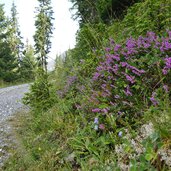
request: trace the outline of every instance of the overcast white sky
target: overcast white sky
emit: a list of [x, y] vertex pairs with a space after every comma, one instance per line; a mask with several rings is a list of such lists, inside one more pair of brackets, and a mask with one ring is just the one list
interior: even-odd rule
[[[52, 5], [54, 13], [54, 19], [55, 17], [54, 26], [55, 28], [52, 40], [52, 47], [51, 52], [49, 56], [51, 56], [51, 58], [55, 59], [56, 55], [61, 53], [65, 51], [69, 48], [73, 48], [75, 44], [75, 34], [79, 27], [77, 22], [72, 20], [71, 18], [71, 14], [69, 10], [69, 8], [73, 5], [67, 0], [52, 0]], [[35, 18], [35, 7], [39, 5], [38, 4], [37, 0], [14, 0], [15, 3], [17, 7], [20, 29], [21, 33], [24, 38], [24, 42], [26, 42], [27, 37], [32, 45], [34, 44], [32, 36], [34, 35], [35, 29], [34, 24]], [[13, 0], [0, 0], [0, 4], [5, 4], [4, 9], [6, 13], [9, 17], [10, 14], [11, 6]]]

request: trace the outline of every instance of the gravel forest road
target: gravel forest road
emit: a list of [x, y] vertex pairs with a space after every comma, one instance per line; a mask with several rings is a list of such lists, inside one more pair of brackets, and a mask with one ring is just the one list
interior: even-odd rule
[[11, 144], [15, 141], [12, 136], [11, 133], [11, 127], [8, 123], [7, 121], [9, 120], [12, 115], [13, 117], [15, 113], [23, 108], [24, 106], [22, 103], [22, 99], [25, 93], [29, 91], [29, 84], [23, 84], [21, 85], [13, 86], [5, 88], [1, 88], [0, 91], [0, 168], [1, 168], [5, 160], [8, 158], [9, 154], [8, 149], [9, 149]]

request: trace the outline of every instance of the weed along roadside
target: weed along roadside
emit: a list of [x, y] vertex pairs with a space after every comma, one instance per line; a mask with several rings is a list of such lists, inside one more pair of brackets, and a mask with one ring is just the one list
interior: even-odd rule
[[47, 70], [47, 57], [50, 51], [51, 39], [53, 31], [53, 13], [57, 10], [52, 5], [50, 0], [45, 1], [39, 0], [35, 24], [36, 29], [34, 38], [36, 58], [35, 81], [30, 87], [30, 91], [26, 93], [23, 99], [24, 104], [30, 106], [30, 111], [27, 113], [20, 112], [13, 118], [12, 123], [14, 134], [18, 142], [16, 149], [12, 150], [11, 155], [2, 168], [4, 170], [16, 170], [75, 171], [135, 171], [139, 170], [144, 171], [166, 171], [171, 170], [171, 85], [170, 79], [171, 73], [171, 25], [170, 21], [171, 15], [171, 2], [168, 0], [148, 0], [124, 1], [115, 0], [107, 1], [85, 1], [71, 0], [72, 8], [78, 10], [73, 12], [73, 17], [77, 19], [80, 27], [76, 35], [76, 43], [74, 48], [68, 50], [64, 53], [56, 56], [55, 64], [55, 68], [50, 74]]

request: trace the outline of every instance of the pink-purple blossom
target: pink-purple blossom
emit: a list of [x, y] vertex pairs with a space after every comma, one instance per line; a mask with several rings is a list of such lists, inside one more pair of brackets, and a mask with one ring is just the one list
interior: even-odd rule
[[101, 111], [99, 108], [94, 108], [96, 109], [92, 109], [92, 112], [97, 113]]
[[151, 97], [150, 98], [150, 99], [154, 106], [158, 105], [160, 103], [156, 100], [155, 96], [157, 95], [156, 92], [153, 92]]
[[125, 95], [128, 96], [132, 96], [132, 92], [130, 91], [130, 87], [128, 86], [127, 85], [126, 90], [124, 90]]
[[163, 88], [167, 94], [169, 91], [169, 87], [166, 85], [164, 85]]
[[135, 76], [130, 76], [126, 74], [125, 75], [127, 80], [133, 84], [135, 81]]
[[105, 125], [104, 124], [100, 124], [99, 127], [99, 129], [104, 130], [105, 130]]

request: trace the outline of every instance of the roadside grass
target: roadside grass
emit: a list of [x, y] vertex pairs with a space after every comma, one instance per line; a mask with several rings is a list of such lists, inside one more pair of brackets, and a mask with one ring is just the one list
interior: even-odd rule
[[68, 168], [68, 165], [64, 166], [64, 160], [65, 156], [68, 156], [70, 151], [67, 143], [69, 138], [75, 135], [77, 127], [77, 123], [72, 115], [72, 114], [64, 116], [57, 114], [56, 106], [49, 111], [50, 112], [40, 114], [36, 116], [32, 113], [18, 113], [17, 117], [14, 118], [12, 122], [11, 122], [14, 128], [18, 145], [16, 149], [12, 152], [13, 154], [9, 160], [6, 163], [3, 169], [6, 170], [13, 170], [11, 171], [18, 170], [59, 170], [64, 167], [64, 168]]
[[[14, 129], [13, 133], [16, 138], [16, 148], [11, 151], [12, 154], [8, 161], [4, 164], [3, 170], [12, 171], [66, 171], [79, 171], [77, 170], [86, 171], [117, 171], [125, 169], [129, 166], [131, 171], [141, 170], [145, 170], [147, 169], [153, 171], [158, 170], [158, 167], [163, 167], [162, 171], [166, 171], [170, 168], [159, 161], [157, 152], [154, 149], [154, 145], [160, 148], [166, 146], [165, 150], [168, 152], [171, 140], [167, 139], [167, 148], [165, 141], [160, 138], [160, 134], [156, 132], [150, 137], [146, 137], [142, 142], [136, 142], [142, 134], [137, 130], [123, 130], [123, 137], [118, 137], [118, 131], [110, 132], [95, 131], [93, 121], [85, 121], [82, 115], [70, 113], [64, 114], [60, 108], [66, 103], [61, 101], [48, 111], [43, 113], [37, 112], [25, 112], [23, 111], [17, 114], [15, 118], [11, 119], [11, 123]], [[141, 147], [147, 149], [138, 156], [136, 150], [141, 150]], [[148, 128], [147, 133], [151, 132]], [[135, 144], [131, 144], [132, 140]]]
[[114, 157], [113, 148], [114, 147], [108, 148], [113, 141], [109, 135], [99, 137], [100, 132], [98, 135], [95, 130], [92, 129], [92, 123], [84, 122], [80, 115], [75, 116], [71, 113], [66, 115], [66, 114], [60, 112], [58, 104], [51, 109], [45, 113], [25, 113], [24, 111], [17, 114], [16, 117], [11, 120], [11, 123], [14, 129], [14, 133], [16, 138], [17, 143], [16, 148], [11, 152], [12, 154], [8, 161], [4, 164], [3, 170], [11, 171], [26, 170], [38, 171], [40, 170], [55, 171], [57, 170], [62, 171], [79, 170], [83, 170], [87, 171], [92, 169], [99, 170], [103, 170], [105, 163], [111, 162], [115, 165], [113, 157]]

